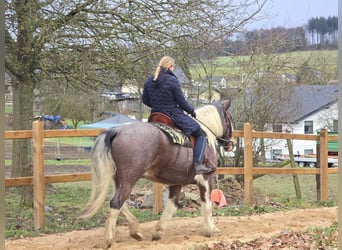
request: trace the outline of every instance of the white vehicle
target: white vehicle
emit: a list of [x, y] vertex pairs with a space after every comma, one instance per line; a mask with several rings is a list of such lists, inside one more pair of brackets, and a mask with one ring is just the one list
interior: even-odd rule
[[105, 93], [101, 94], [101, 97], [110, 98], [116, 97], [114, 96], [116, 95], [112, 92], [103, 92]]
[[[312, 157], [294, 157], [294, 161], [298, 164], [299, 167], [316, 167], [317, 161], [317, 159]], [[338, 165], [338, 159], [332, 158], [328, 158], [328, 167], [337, 167]], [[277, 159], [282, 160], [287, 160], [290, 158], [284, 158], [280, 157]]]

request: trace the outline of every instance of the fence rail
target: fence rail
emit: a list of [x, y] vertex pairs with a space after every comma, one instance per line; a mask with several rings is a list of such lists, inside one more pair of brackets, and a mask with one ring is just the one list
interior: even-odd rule
[[[240, 167], [224, 168], [220, 167], [216, 169], [216, 174], [244, 174], [244, 194], [245, 204], [249, 205], [253, 205], [253, 175], [260, 174], [287, 174], [320, 175], [320, 180], [319, 200], [323, 201], [328, 201], [328, 174], [338, 174], [338, 168], [328, 168], [328, 153], [327, 149], [329, 140], [338, 140], [338, 135], [328, 135], [327, 129], [322, 129], [319, 135], [309, 135], [282, 133], [264, 132], [253, 131], [250, 123], [245, 123], [243, 131], [234, 131], [232, 136], [244, 138], [244, 166]], [[80, 130], [76, 129], [64, 130], [44, 130], [42, 121], [33, 121], [32, 130], [12, 131], [5, 131], [5, 140], [16, 139], [32, 139], [33, 157], [33, 176], [26, 177], [10, 178], [5, 178], [5, 186], [8, 187], [28, 185], [33, 185], [34, 203], [34, 222], [36, 230], [44, 226], [44, 210], [45, 188], [45, 183], [55, 183], [70, 182], [87, 181], [91, 180], [91, 173], [77, 173], [71, 174], [49, 175], [44, 175], [44, 138], [75, 137], [94, 137], [99, 135], [104, 129], [92, 129], [88, 130], [84, 129]], [[254, 138], [286, 139], [297, 140], [310, 140], [319, 141], [319, 154], [318, 156], [320, 168], [290, 168], [256, 167], [253, 166], [253, 149], [252, 144]], [[154, 198], [153, 211], [156, 212], [161, 211], [162, 205], [162, 185], [154, 182], [153, 187]]]

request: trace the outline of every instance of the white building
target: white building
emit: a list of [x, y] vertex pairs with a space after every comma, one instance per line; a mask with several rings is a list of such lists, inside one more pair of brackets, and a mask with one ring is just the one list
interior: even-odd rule
[[[291, 111], [292, 113], [288, 121], [280, 125], [273, 129], [273, 132], [278, 132], [298, 134], [318, 134], [319, 130], [325, 127], [329, 131], [337, 131], [338, 125], [338, 84], [329, 84], [327, 85], [303, 85], [294, 87], [294, 92], [291, 98], [295, 108]], [[266, 150], [267, 154], [266, 158], [273, 159], [279, 156], [288, 156], [287, 140], [283, 139], [284, 140], [270, 140], [266, 142], [267, 147]], [[296, 155], [304, 156], [313, 154], [314, 156], [316, 153], [316, 142], [309, 140], [292, 140], [293, 152]]]

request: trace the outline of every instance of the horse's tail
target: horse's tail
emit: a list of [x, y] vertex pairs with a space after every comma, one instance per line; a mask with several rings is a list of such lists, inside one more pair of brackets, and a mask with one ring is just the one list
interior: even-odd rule
[[100, 134], [97, 138], [92, 149], [91, 156], [92, 154], [92, 188], [90, 197], [88, 202], [81, 214], [80, 218], [89, 218], [93, 216], [102, 205], [106, 198], [107, 192], [110, 185], [116, 170], [115, 162], [112, 157], [111, 150], [111, 144], [117, 133], [116, 129], [112, 129]]

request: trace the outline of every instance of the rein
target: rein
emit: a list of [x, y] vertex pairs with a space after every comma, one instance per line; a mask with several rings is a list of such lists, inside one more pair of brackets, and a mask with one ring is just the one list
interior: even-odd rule
[[[217, 135], [205, 124], [201, 121], [196, 118], [193, 118], [208, 129], [216, 138], [221, 145], [221, 146], [226, 147], [230, 145], [234, 145], [233, 144], [232, 140], [225, 139]], [[231, 122], [230, 120], [229, 122]]]

